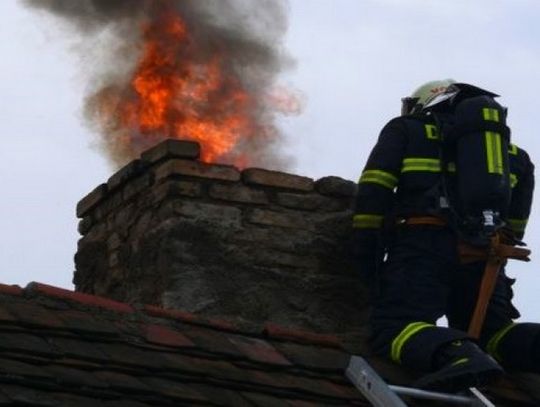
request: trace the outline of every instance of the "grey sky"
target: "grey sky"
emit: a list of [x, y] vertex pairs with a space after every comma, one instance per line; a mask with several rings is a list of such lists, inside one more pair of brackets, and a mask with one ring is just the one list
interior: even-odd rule
[[[427, 80], [449, 78], [474, 83], [503, 95], [501, 102], [509, 107], [514, 142], [529, 151], [534, 161], [540, 162], [537, 99], [540, 92], [540, 40], [537, 26], [540, 19], [540, 2], [532, 0], [291, 0], [290, 27], [287, 42], [289, 51], [297, 60], [297, 68], [283, 76], [283, 81], [305, 94], [305, 111], [301, 116], [283, 119], [281, 124], [289, 140], [287, 150], [296, 156], [297, 165], [294, 172], [316, 178], [330, 174], [356, 180], [382, 125], [399, 112], [399, 99]], [[3, 142], [0, 154], [3, 193], [0, 202], [0, 245], [1, 283], [24, 285], [33, 280], [70, 288], [77, 239], [75, 209], [76, 201], [112, 174], [104, 157], [94, 146], [97, 139], [82, 123], [80, 112], [84, 87], [84, 67], [69, 49], [75, 42], [52, 20], [23, 9], [17, 0], [5, 0], [0, 3], [0, 53], [2, 57], [0, 83], [0, 118]], [[533, 262], [528, 264], [511, 263], [509, 275], [517, 276], [516, 303], [525, 319], [537, 320], [540, 303], [536, 298], [540, 280], [536, 253], [540, 253], [539, 204], [535, 202], [526, 239], [533, 251]]]

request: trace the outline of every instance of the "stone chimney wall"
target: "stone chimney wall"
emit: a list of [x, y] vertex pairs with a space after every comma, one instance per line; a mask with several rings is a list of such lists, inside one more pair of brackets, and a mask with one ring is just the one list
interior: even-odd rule
[[130, 163], [80, 201], [77, 207], [81, 237], [75, 259], [76, 267], [74, 282], [77, 290], [133, 303], [152, 304], [189, 311], [211, 318], [216, 317], [253, 323], [269, 322], [322, 332], [356, 331], [366, 318], [366, 294], [354, 271], [346, 250], [351, 231], [351, 208], [356, 189], [353, 182], [334, 177], [326, 177], [316, 181], [306, 177], [254, 168], [241, 171], [232, 166], [202, 163], [198, 160], [200, 149], [198, 143], [168, 140], [142, 154], [141, 158]]

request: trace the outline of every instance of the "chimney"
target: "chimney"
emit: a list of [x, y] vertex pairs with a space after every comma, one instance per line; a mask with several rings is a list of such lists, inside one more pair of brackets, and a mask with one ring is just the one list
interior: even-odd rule
[[79, 202], [77, 209], [81, 237], [75, 258], [76, 268], [74, 279], [76, 290], [132, 303], [151, 304], [188, 311], [209, 318], [215, 317], [258, 324], [270, 322], [311, 331], [341, 333], [357, 330], [366, 319], [367, 296], [347, 255], [346, 247], [351, 231], [351, 207], [355, 192], [355, 183], [335, 177], [326, 177], [317, 181], [301, 176], [255, 168], [240, 171], [232, 166], [199, 162], [200, 146], [195, 142], [168, 140], [141, 154], [140, 158], [121, 169]]

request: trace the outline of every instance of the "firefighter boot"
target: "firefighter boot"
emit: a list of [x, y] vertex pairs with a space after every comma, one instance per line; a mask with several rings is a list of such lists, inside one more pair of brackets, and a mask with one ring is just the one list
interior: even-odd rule
[[484, 386], [503, 374], [505, 372], [492, 357], [482, 351], [477, 345], [470, 341], [464, 340], [458, 340], [442, 346], [436, 353], [434, 359], [434, 365], [435, 371], [419, 379], [415, 385], [420, 388], [432, 390], [451, 392], [457, 392], [471, 387]]

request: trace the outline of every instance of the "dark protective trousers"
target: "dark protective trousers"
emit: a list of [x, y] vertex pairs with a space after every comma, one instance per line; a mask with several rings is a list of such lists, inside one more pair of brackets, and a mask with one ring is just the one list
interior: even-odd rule
[[[444, 344], [467, 338], [466, 332], [475, 306], [485, 264], [481, 262], [464, 265], [460, 264], [457, 255], [457, 238], [449, 228], [428, 225], [402, 226], [396, 231], [389, 249], [389, 253], [380, 273], [380, 293], [375, 302], [371, 318], [372, 332], [372, 345], [375, 352], [411, 368], [426, 371], [432, 371], [435, 352]], [[489, 305], [479, 344], [485, 348], [491, 347], [490, 352], [506, 367], [538, 372], [536, 360], [540, 362], [540, 324], [512, 324], [520, 315], [511, 302], [513, 294], [511, 286], [513, 281], [501, 270], [494, 293]], [[443, 315], [447, 316], [449, 327], [435, 327], [435, 323]]]

